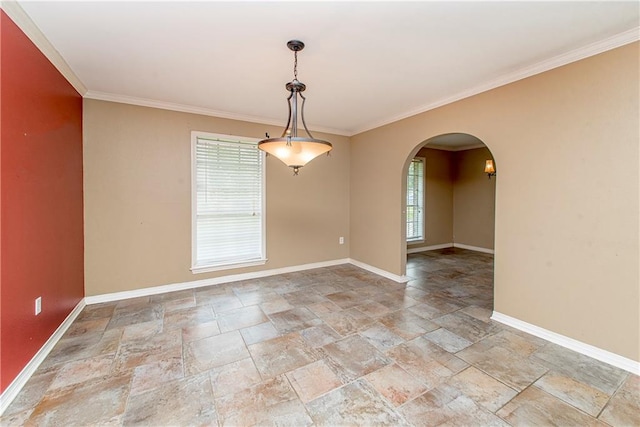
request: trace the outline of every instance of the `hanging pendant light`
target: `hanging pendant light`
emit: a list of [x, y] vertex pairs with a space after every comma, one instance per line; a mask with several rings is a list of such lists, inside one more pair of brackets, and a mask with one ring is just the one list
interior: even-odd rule
[[[293, 169], [294, 175], [298, 175], [299, 169], [318, 156], [329, 152], [332, 148], [332, 144], [323, 140], [315, 139], [308, 130], [304, 117], [304, 104], [307, 99], [301, 94], [307, 87], [297, 79], [297, 53], [305, 47], [304, 43], [297, 40], [292, 40], [287, 43], [288, 48], [294, 52], [294, 79], [285, 85], [290, 94], [288, 98], [289, 110], [289, 117], [284, 131], [280, 138], [268, 138], [258, 142], [258, 148], [276, 157]], [[298, 95], [302, 100], [300, 111], [300, 119], [308, 137], [298, 136]]]

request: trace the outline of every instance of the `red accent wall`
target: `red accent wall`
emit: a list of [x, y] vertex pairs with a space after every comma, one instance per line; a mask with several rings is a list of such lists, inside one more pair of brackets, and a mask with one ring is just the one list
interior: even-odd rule
[[[4, 12], [0, 10], [0, 304], [0, 385], [3, 392], [84, 296], [83, 253], [82, 98], [40, 51]], [[42, 313], [34, 316], [35, 298], [42, 296]]]

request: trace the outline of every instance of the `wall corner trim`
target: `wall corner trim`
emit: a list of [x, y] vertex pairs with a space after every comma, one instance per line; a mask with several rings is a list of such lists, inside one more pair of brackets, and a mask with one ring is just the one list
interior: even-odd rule
[[640, 375], [640, 362], [635, 361], [619, 355], [562, 335], [523, 321], [498, 312], [494, 311], [490, 319], [543, 339], [566, 348], [624, 370], [636, 375]]
[[81, 96], [85, 96], [87, 92], [87, 88], [65, 60], [16, 0], [1, 0], [1, 7], [22, 31], [55, 67], [68, 81]]
[[405, 283], [409, 281], [410, 277], [397, 275], [370, 265], [359, 261], [354, 259], [349, 259], [349, 263], [353, 265], [373, 273], [384, 277], [394, 281], [398, 283]]
[[84, 298], [80, 301], [66, 318], [27, 364], [7, 388], [0, 396], [0, 417], [18, 394], [32, 375], [75, 320], [86, 305]]
[[[131, 105], [194, 114], [233, 120], [276, 126], [282, 126], [281, 121], [269, 119], [261, 117], [228, 112], [213, 109], [151, 99], [91, 90], [88, 90], [84, 96], [85, 98], [90, 99]], [[340, 129], [318, 126], [313, 126], [311, 130], [315, 131], [343, 136], [351, 136], [350, 133]]]

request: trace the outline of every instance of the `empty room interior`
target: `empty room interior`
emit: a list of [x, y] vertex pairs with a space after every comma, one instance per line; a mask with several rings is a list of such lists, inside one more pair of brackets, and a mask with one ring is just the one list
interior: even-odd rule
[[191, 425], [394, 426], [479, 425], [639, 426], [640, 418], [640, 6], [636, 1], [600, 2], [49, 2], [9, 0], [0, 5], [0, 425]]

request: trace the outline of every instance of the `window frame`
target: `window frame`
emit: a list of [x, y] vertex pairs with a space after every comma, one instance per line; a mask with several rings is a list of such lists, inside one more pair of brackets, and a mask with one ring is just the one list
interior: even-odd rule
[[[405, 178], [407, 186], [405, 194], [405, 240], [407, 244], [413, 244], [424, 243], [426, 238], [426, 220], [425, 216], [426, 204], [426, 157], [415, 157], [411, 159]], [[420, 181], [422, 195], [419, 206], [421, 213], [421, 217], [419, 222], [420, 232], [420, 237], [410, 238], [406, 233], [409, 222], [409, 206], [408, 200], [409, 188], [408, 184], [409, 172], [411, 165], [414, 161], [418, 161], [422, 163], [422, 178]]]
[[261, 177], [261, 255], [259, 259], [234, 260], [204, 264], [197, 264], [197, 219], [197, 164], [196, 151], [198, 139], [203, 139], [224, 142], [255, 143], [257, 150], [257, 144], [260, 139], [248, 137], [232, 135], [228, 135], [199, 131], [191, 131], [191, 138], [191, 250], [191, 270], [193, 274], [203, 273], [261, 265], [263, 265], [267, 262], [266, 249], [266, 164], [265, 153], [260, 151], [262, 172]]

